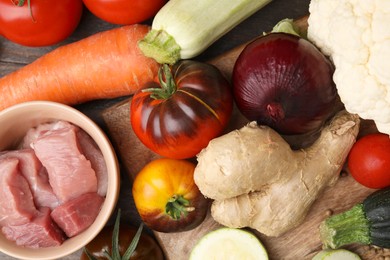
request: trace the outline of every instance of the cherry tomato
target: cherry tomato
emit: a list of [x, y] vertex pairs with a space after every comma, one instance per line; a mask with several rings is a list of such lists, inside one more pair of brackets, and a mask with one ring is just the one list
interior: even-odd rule
[[[58, 1], [48, 0], [0, 0], [0, 34], [11, 41], [21, 45], [35, 47], [52, 45], [60, 42], [72, 34], [79, 24], [82, 15], [83, 5], [82, 0], [62, 0]], [[18, 3], [24, 5], [18, 6]]]
[[205, 63], [187, 60], [180, 61], [170, 69], [167, 64], [163, 68], [164, 77], [160, 75], [160, 85], [156, 82], [150, 82], [146, 88], [138, 92], [133, 96], [130, 115], [132, 127], [136, 135], [146, 147], [163, 156], [176, 159], [184, 159], [193, 157], [202, 149], [206, 147], [210, 140], [220, 135], [227, 125], [232, 113], [233, 101], [230, 84], [216, 67]]
[[195, 169], [195, 165], [189, 161], [165, 158], [157, 159], [147, 164], [138, 174], [134, 179], [132, 191], [135, 205], [144, 223], [152, 229], [161, 232], [176, 232], [189, 230], [194, 228], [200, 224], [204, 219], [208, 209], [208, 201], [200, 192], [193, 179], [193, 174]]
[[378, 189], [390, 186], [390, 139], [388, 135], [380, 133], [365, 135], [357, 141], [352, 148], [349, 154], [348, 161], [348, 167], [352, 176], [361, 184], [369, 188]]
[[154, 16], [158, 11], [167, 1], [167, 0], [102, 0], [83, 0], [85, 5], [93, 14], [101, 19], [114, 24], [119, 24], [123, 25], [128, 24], [133, 24], [142, 22]]
[[[136, 248], [133, 254], [129, 259], [136, 260], [164, 260], [163, 254], [161, 249], [155, 240], [147, 234], [148, 233], [143, 232], [138, 243]], [[85, 247], [91, 255], [92, 255], [97, 259], [107, 259], [104, 254], [104, 251], [111, 253], [112, 243], [112, 239], [113, 227], [104, 227], [102, 231]], [[137, 229], [129, 226], [125, 226], [121, 225], [119, 232], [119, 250], [122, 256], [129, 246], [137, 231]], [[84, 251], [80, 258], [82, 260], [88, 260], [89, 258]]]

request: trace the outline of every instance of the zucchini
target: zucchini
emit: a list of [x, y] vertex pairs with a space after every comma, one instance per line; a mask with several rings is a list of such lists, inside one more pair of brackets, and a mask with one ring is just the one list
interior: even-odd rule
[[327, 249], [321, 251], [312, 258], [312, 260], [360, 260], [361, 258], [356, 254], [352, 252], [345, 249], [337, 249], [333, 250], [331, 249]]
[[160, 63], [174, 64], [180, 59], [189, 59], [194, 57], [201, 53], [214, 42], [238, 24], [273, 0], [170, 0], [164, 5], [154, 17], [151, 31], [139, 42], [139, 46], [144, 55], [153, 58]]
[[325, 248], [330, 248], [334, 249], [352, 243], [357, 243], [369, 245], [373, 245], [384, 248], [390, 248], [390, 188], [385, 188], [387, 189], [378, 190], [367, 197], [363, 202], [356, 205], [349, 210], [327, 218], [320, 225], [320, 234], [321, 240]]
[[246, 259], [267, 260], [269, 259], [267, 251], [259, 239], [251, 232], [247, 230], [234, 228], [222, 227], [221, 228], [211, 231], [202, 237], [195, 245], [190, 254], [189, 260], [219, 259]]

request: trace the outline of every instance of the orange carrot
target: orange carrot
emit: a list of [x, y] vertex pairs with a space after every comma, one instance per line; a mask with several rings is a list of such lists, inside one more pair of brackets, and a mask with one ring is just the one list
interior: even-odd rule
[[70, 105], [77, 104], [92, 100], [113, 98], [132, 94], [142, 87], [144, 83], [155, 79], [159, 66], [153, 59], [145, 57], [138, 48], [138, 42], [151, 28], [146, 25], [137, 24], [117, 28], [96, 34], [73, 43], [62, 46], [44, 55], [33, 62], [7, 75], [0, 79], [0, 110], [18, 103], [34, 100], [44, 100], [55, 101]]

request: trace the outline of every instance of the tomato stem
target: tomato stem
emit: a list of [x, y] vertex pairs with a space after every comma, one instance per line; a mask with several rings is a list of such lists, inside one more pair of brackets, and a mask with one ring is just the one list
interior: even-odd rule
[[167, 204], [166, 205], [166, 214], [167, 214], [175, 220], [179, 220], [180, 219], [182, 215], [187, 216], [189, 212], [193, 211], [196, 209], [193, 207], [189, 207], [190, 204], [188, 200], [186, 199], [181, 195], [174, 195], [169, 199]]
[[168, 64], [163, 64], [160, 68], [158, 72], [158, 77], [161, 88], [151, 88], [143, 89], [142, 92], [151, 92], [151, 98], [158, 99], [167, 99], [171, 97], [176, 91], [177, 89], [176, 84], [172, 75], [172, 72]]
[[11, 0], [13, 4], [20, 7], [23, 6], [25, 1], [23, 0]]
[[[32, 21], [35, 23], [36, 22], [33, 15], [31, 5], [31, 0], [27, 0], [28, 10], [29, 8], [31, 19], [32, 17]], [[25, 4], [25, 0], [10, 0], [14, 3], [13, 4], [19, 7], [21, 7]]]

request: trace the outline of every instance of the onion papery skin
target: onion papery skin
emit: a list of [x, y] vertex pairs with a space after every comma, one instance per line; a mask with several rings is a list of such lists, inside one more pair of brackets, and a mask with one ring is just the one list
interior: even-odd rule
[[333, 115], [338, 95], [337, 90], [332, 78], [334, 71], [333, 65], [312, 43], [295, 35], [283, 33], [270, 33], [256, 39], [247, 45], [240, 54], [235, 64], [232, 77], [234, 98], [241, 113], [250, 121], [255, 121], [259, 124], [269, 126], [281, 134], [288, 135], [296, 135], [309, 133], [319, 129], [325, 121]]

